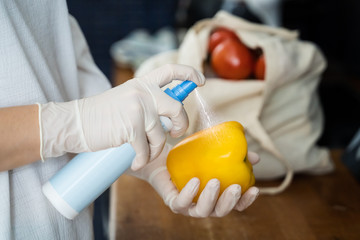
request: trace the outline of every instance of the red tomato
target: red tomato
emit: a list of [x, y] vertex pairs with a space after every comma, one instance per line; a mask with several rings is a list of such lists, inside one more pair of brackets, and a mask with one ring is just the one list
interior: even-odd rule
[[257, 60], [255, 64], [255, 66], [254, 73], [256, 78], [260, 80], [264, 80], [265, 78], [265, 67], [266, 67], [264, 54], [262, 54]]
[[210, 34], [208, 52], [211, 53], [218, 44], [225, 40], [230, 39], [239, 40], [239, 39], [236, 34], [232, 31], [228, 29], [221, 27], [216, 29]]
[[245, 79], [249, 77], [253, 70], [254, 66], [254, 58], [251, 52], [245, 45], [240, 42], [233, 39], [229, 39], [224, 41], [217, 45], [212, 54], [211, 59], [211, 65], [214, 71], [218, 76], [222, 78], [236, 80]]

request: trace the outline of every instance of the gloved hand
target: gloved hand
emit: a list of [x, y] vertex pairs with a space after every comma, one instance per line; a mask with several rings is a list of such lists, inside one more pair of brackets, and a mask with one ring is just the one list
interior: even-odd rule
[[[241, 196], [241, 189], [240, 185], [235, 184], [228, 187], [217, 200], [219, 194], [220, 186], [219, 180], [215, 179], [210, 180], [202, 192], [196, 204], [192, 202], [198, 191], [200, 182], [198, 178], [192, 178], [183, 189], [179, 193], [176, 187], [171, 180], [170, 174], [167, 170], [166, 163], [167, 156], [172, 147], [168, 144], [166, 144], [161, 154], [154, 160], [138, 171], [127, 170], [127, 174], [134, 176], [149, 182], [152, 186], [162, 198], [167, 206], [175, 213], [183, 214], [183, 215], [195, 217], [206, 217], [210, 216], [215, 217], [222, 217], [226, 215], [232, 210], [242, 211], [252, 204], [259, 194], [259, 189], [256, 187], [252, 187], [247, 190], [243, 196]], [[256, 164], [259, 160], [259, 156], [255, 153], [249, 151], [248, 156], [249, 161], [253, 164]]]
[[188, 126], [188, 119], [185, 111], [181, 103], [173, 99], [160, 89], [173, 80], [190, 80], [201, 86], [206, 82], [203, 75], [191, 67], [183, 65], [170, 64], [159, 68], [144, 76], [130, 80], [99, 95], [63, 103], [55, 103], [39, 104], [41, 140], [41, 151], [42, 159], [62, 155], [67, 152], [77, 153], [100, 150], [119, 146], [128, 141], [137, 153], [132, 165], [133, 170], [139, 169], [152, 159], [158, 156], [162, 150], [165, 143], [166, 137], [158, 116], [168, 116], [174, 125], [169, 134], [173, 137], [181, 136], [186, 130]]

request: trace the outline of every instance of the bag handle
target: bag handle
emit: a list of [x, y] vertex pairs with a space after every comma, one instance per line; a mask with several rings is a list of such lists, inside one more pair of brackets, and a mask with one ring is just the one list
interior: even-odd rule
[[252, 118], [248, 123], [249, 128], [246, 129], [252, 137], [259, 142], [261, 146], [275, 156], [278, 161], [285, 167], [286, 171], [285, 177], [280, 185], [275, 187], [264, 187], [260, 188], [260, 193], [263, 194], [274, 195], [283, 192], [291, 183], [294, 175], [294, 171], [291, 165], [284, 156], [280, 152], [275, 145], [269, 136], [266, 131], [262, 126], [258, 118]]

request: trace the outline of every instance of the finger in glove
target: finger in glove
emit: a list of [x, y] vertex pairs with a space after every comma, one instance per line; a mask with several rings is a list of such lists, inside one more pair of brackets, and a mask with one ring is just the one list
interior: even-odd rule
[[210, 215], [213, 211], [217, 201], [219, 195], [220, 189], [220, 181], [217, 179], [212, 179], [210, 180], [209, 180], [203, 191], [202, 191], [196, 204], [190, 207], [189, 211], [189, 215], [193, 217], [197, 217], [202, 218], [210, 216]]
[[240, 199], [239, 201], [235, 207], [236, 210], [241, 211], [245, 210], [247, 208], [255, 201], [259, 194], [259, 189], [256, 187], [251, 187], [246, 191]]
[[241, 194], [241, 186], [237, 184], [234, 184], [225, 189], [225, 190], [220, 197], [217, 203], [214, 211], [211, 215], [211, 216], [216, 217], [223, 217], [230, 213], [238, 202], [240, 198]]

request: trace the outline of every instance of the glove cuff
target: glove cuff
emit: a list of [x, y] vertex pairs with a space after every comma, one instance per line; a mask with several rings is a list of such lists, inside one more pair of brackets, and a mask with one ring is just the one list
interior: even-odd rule
[[90, 151], [84, 136], [79, 111], [78, 100], [73, 100], [75, 101], [60, 103], [51, 102], [44, 104], [39, 104], [39, 116], [40, 138], [40, 154], [43, 161], [47, 158], [60, 156], [66, 153], [66, 152], [77, 153]]

